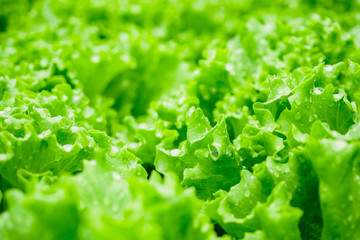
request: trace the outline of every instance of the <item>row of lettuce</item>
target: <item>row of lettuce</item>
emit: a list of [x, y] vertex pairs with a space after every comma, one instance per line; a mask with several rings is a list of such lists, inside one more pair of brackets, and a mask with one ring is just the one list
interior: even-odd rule
[[360, 20], [355, 1], [263, 1], [255, 6], [253, 1], [135, 1], [60, 1], [3, 1], [4, 8], [0, 14], [0, 163], [2, 202], [0, 220], [0, 239], [305, 239], [357, 239], [360, 235], [360, 127], [359, 123], [360, 99], [360, 37], [358, 24]]

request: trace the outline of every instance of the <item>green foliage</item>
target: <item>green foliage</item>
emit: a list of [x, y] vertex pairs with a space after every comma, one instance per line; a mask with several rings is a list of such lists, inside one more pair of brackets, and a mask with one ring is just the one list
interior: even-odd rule
[[173, 0], [137, 1], [109, 0], [72, 1], [68, 0], [0, 0], [0, 239], [273, 239], [359, 239], [360, 165], [360, 53], [359, 2], [354, 0], [331, 1], [299, 0], [273, 1]]

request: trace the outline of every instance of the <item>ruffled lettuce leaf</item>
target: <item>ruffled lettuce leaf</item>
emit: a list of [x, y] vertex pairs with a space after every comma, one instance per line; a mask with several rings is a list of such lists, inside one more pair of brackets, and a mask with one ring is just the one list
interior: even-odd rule
[[207, 118], [204, 115], [201, 109], [192, 108], [188, 113], [186, 122], [187, 124], [187, 140], [183, 142], [180, 149], [164, 149], [160, 144], [158, 147], [155, 162], [156, 169], [162, 173], [166, 173], [171, 171], [176, 172], [182, 181], [182, 184], [186, 186], [194, 186], [200, 198], [211, 198], [213, 193], [220, 189], [228, 190], [239, 181], [241, 165], [239, 161], [239, 157], [229, 140], [229, 137], [226, 130], [226, 123], [224, 118], [219, 118], [217, 125], [212, 128]]
[[98, 165], [93, 161], [86, 164], [85, 169], [82, 173], [74, 177], [66, 176], [52, 183], [44, 181], [40, 182], [33, 182], [36, 186], [33, 190], [26, 193], [14, 189], [7, 192], [5, 198], [10, 208], [0, 216], [1, 226], [0, 235], [2, 239], [31, 239], [35, 238], [50, 239], [140, 239], [146, 238], [159, 239], [216, 239], [208, 218], [199, 212], [202, 202], [196, 198], [193, 189], [184, 190], [179, 184], [175, 177], [166, 176], [163, 182], [159, 174], [153, 174], [149, 181], [145, 179], [134, 177], [126, 179], [116, 171], [109, 171]]
[[[263, 237], [259, 239], [301, 239], [298, 224], [303, 212], [300, 209], [292, 207], [290, 203], [292, 197], [289, 191], [287, 190], [284, 181], [275, 186], [268, 198], [262, 191], [261, 184], [257, 178], [244, 170], [243, 178], [240, 183], [230, 190], [229, 193], [221, 192], [217, 193], [217, 199], [206, 203], [205, 208], [210, 215], [217, 219], [225, 230], [237, 238]], [[255, 232], [254, 234], [248, 234]]]
[[360, 216], [358, 211], [359, 197], [360, 199], [359, 190], [359, 143], [348, 143], [343, 140], [322, 139], [317, 141], [313, 139], [308, 143], [306, 148], [314, 167], [315, 172], [319, 178], [319, 192], [324, 226], [322, 230], [322, 239], [340, 239], [357, 238], [359, 235]]

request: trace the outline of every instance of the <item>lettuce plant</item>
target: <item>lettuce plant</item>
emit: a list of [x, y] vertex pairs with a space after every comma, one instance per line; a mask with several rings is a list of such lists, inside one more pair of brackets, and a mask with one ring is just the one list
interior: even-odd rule
[[359, 2], [354, 0], [333, 1], [311, 0], [280, 1], [162, 0], [149, 1], [97, 0], [84, 1], [58, 0], [0, 0], [0, 239], [160, 239], [261, 239], [265, 240], [298, 239], [360, 239], [360, 229], [360, 33]]

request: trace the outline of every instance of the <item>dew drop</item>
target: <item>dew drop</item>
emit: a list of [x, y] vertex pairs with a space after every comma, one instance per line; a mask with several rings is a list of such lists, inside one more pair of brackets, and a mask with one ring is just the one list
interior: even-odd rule
[[300, 99], [295, 99], [295, 103], [299, 106], [300, 106], [302, 102], [301, 101]]
[[248, 190], [246, 190], [244, 194], [245, 197], [249, 197], [250, 195], [250, 191]]
[[318, 94], [322, 94], [324, 91], [324, 89], [319, 87], [317, 87], [314, 89], [314, 93], [320, 95]]
[[112, 145], [110, 149], [109, 155], [111, 156], [109, 157], [114, 157], [119, 153], [120, 149], [116, 146]]
[[142, 174], [141, 168], [140, 170], [139, 168], [136, 172], [137, 177], [138, 176], [141, 176]]
[[181, 150], [179, 149], [173, 149], [170, 151], [170, 155], [173, 156], [179, 156], [179, 155], [181, 152]]
[[211, 153], [212, 157], [217, 158], [219, 157], [219, 152], [217, 151], [211, 151]]
[[296, 112], [294, 116], [295, 120], [300, 120], [301, 118], [301, 114], [302, 113], [298, 112], [297, 113]]
[[67, 144], [63, 146], [63, 148], [66, 152], [70, 152], [73, 148], [73, 145], [71, 144]]
[[325, 71], [329, 72], [333, 70], [333, 66], [330, 65], [326, 65], [324, 68]]

